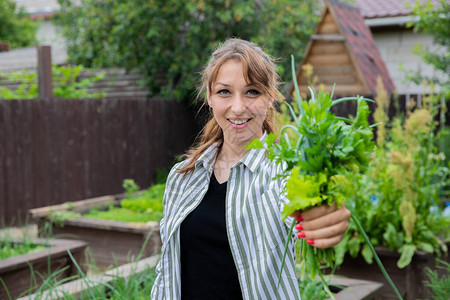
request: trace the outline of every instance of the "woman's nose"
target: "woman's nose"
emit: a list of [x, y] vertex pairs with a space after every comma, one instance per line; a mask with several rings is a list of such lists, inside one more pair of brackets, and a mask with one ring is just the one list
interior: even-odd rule
[[231, 111], [235, 114], [237, 115], [241, 114], [246, 110], [246, 106], [244, 102], [243, 96], [239, 94], [235, 94], [232, 101]]

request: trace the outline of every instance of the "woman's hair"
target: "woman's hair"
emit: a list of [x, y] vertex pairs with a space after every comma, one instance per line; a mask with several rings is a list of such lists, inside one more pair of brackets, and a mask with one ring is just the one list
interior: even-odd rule
[[[202, 73], [202, 79], [198, 94], [197, 99], [211, 91], [212, 87], [216, 80], [221, 66], [229, 60], [233, 60], [243, 63], [244, 77], [247, 82], [253, 84], [272, 100], [278, 101], [284, 98], [278, 89], [280, 83], [278, 74], [275, 69], [275, 64], [273, 59], [254, 43], [236, 38], [232, 38], [226, 40], [221, 46], [214, 51], [208, 63]], [[217, 142], [220, 148], [223, 143], [223, 132], [210, 111], [208, 121], [200, 133], [201, 137], [200, 142], [191, 148], [184, 157], [190, 160], [187, 164], [176, 172], [187, 174], [194, 170], [196, 161], [211, 145]], [[268, 109], [266, 118], [263, 123], [263, 131], [270, 133], [276, 133], [276, 128], [274, 121], [275, 110], [272, 104]], [[207, 102], [205, 101], [202, 106]]]

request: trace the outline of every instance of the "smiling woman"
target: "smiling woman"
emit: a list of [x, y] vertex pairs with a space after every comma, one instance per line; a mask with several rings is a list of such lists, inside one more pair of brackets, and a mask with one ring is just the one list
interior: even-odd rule
[[[256, 138], [264, 142], [268, 133], [276, 133], [273, 102], [282, 98], [277, 88], [279, 83], [273, 60], [257, 45], [240, 39], [229, 39], [213, 53], [203, 73], [202, 85], [198, 95], [205, 95], [210, 109], [210, 118], [202, 132], [201, 141], [188, 152], [185, 160], [174, 166], [169, 174], [163, 202], [164, 216], [160, 226], [162, 243], [161, 258], [156, 270], [158, 275], [150, 298], [158, 299], [300, 299], [295, 268], [295, 235], [289, 236], [289, 225], [296, 221], [291, 217], [282, 222], [280, 211], [288, 201], [283, 193], [284, 179], [273, 179], [282, 172], [281, 167], [267, 158], [265, 149], [246, 149], [247, 144]], [[325, 248], [334, 246], [341, 240], [348, 226], [349, 213], [342, 204], [340, 208], [319, 206], [303, 212], [295, 212], [297, 222], [302, 224], [296, 227], [303, 233], [297, 236], [306, 239], [316, 247]], [[286, 263], [282, 266], [284, 246], [287, 241], [291, 250], [286, 256]], [[278, 287], [278, 275], [281, 279]]]
[[212, 90], [208, 91], [208, 105], [212, 108], [213, 112], [214, 118], [223, 132], [224, 140], [221, 153], [217, 159], [214, 170], [216, 178], [221, 182], [227, 181], [230, 167], [239, 160], [242, 156], [241, 152], [249, 142], [255, 138], [260, 138], [263, 134], [263, 124], [272, 101], [255, 83], [249, 83], [244, 77], [244, 65], [240, 61], [234, 60], [230, 60], [225, 63], [221, 67], [216, 78], [217, 82], [213, 84]]

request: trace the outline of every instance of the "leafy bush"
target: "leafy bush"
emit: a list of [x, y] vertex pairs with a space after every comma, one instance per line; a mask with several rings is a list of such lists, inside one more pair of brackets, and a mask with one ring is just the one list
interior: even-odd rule
[[[405, 118], [397, 117], [389, 122], [386, 112], [389, 105], [387, 96], [380, 91], [377, 98], [378, 107], [374, 115], [376, 122], [380, 122], [377, 134], [377, 147], [366, 175], [356, 172], [346, 180], [348, 193], [354, 195], [347, 203], [360, 220], [374, 246], [385, 246], [402, 254], [396, 266], [403, 268], [410, 263], [415, 251], [419, 250], [438, 255], [448, 250], [443, 240], [448, 239], [450, 218], [442, 216], [443, 198], [447, 197], [444, 188], [449, 185], [449, 166], [444, 164], [445, 156], [437, 150], [436, 125], [434, 121], [439, 102], [439, 96], [424, 97], [424, 106], [408, 112]], [[342, 261], [345, 252], [349, 251], [350, 255], [355, 256], [360, 253], [368, 263], [372, 263], [372, 255], [362, 236], [358, 234], [355, 224], [351, 223], [343, 242], [336, 247], [338, 264]]]
[[[99, 92], [91, 93], [87, 91], [94, 83], [100, 80], [104, 77], [104, 73], [101, 73], [89, 76], [79, 81], [79, 77], [84, 68], [83, 66], [60, 66], [52, 65], [53, 87], [53, 94], [55, 97], [67, 99], [90, 98], [100, 98], [104, 96], [104, 92]], [[38, 82], [36, 72], [24, 71], [19, 72], [5, 73], [0, 73], [0, 77], [2, 81], [19, 82], [19, 86], [15, 91], [4, 87], [0, 87], [0, 99], [33, 99], [38, 98]]]
[[319, 19], [317, 13], [321, 2], [312, 0], [277, 0], [261, 1], [255, 0], [233, 1], [225, 0], [203, 1], [189, 0], [183, 1], [173, 0], [159, 1], [137, 0], [127, 1], [107, 0], [103, 1], [89, 0], [82, 0], [80, 5], [75, 4], [70, 0], [58, 0], [62, 10], [56, 21], [62, 27], [62, 31], [68, 43], [68, 55], [72, 62], [92, 67], [103, 67], [118, 66], [130, 69], [137, 68], [145, 75], [150, 94], [154, 96], [176, 97], [180, 100], [193, 95], [199, 72], [206, 62], [214, 48], [228, 37], [238, 37], [259, 43], [274, 56], [280, 58], [280, 72], [283, 80], [288, 80], [289, 61], [288, 56], [294, 53], [296, 59], [300, 60], [309, 37]]
[[16, 48], [34, 45], [36, 41], [37, 24], [28, 17], [27, 16], [23, 8], [18, 9], [15, 2], [11, 0], [0, 0], [0, 41], [4, 41], [9, 42], [11, 48]]

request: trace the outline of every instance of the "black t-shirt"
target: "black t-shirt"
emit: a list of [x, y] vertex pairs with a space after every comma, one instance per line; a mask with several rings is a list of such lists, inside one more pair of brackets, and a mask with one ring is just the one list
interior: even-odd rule
[[219, 184], [213, 173], [210, 181], [209, 188], [203, 199], [196, 209], [189, 214], [181, 225], [180, 232], [181, 278], [181, 300], [198, 299], [242, 299], [242, 295], [239, 283], [238, 275], [229, 245], [226, 227], [225, 212], [225, 203], [227, 182]]

